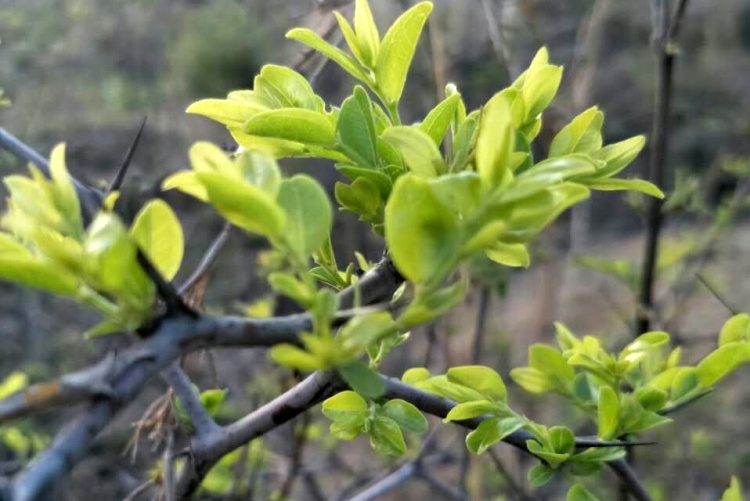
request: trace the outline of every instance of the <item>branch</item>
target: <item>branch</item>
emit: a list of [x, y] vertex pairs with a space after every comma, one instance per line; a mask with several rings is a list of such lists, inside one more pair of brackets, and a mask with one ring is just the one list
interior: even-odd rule
[[177, 362], [173, 362], [163, 374], [164, 378], [177, 396], [191, 423], [197, 434], [210, 434], [219, 428], [200, 400], [200, 395], [188, 377]]

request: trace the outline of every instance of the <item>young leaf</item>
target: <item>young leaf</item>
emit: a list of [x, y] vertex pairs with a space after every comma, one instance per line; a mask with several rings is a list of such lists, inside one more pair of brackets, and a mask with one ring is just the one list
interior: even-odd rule
[[580, 484], [576, 484], [570, 488], [568, 492], [566, 497], [566, 501], [599, 501], [597, 497], [590, 493], [585, 487]]
[[381, 397], [385, 390], [385, 384], [378, 374], [373, 371], [365, 364], [356, 360], [355, 362], [337, 368], [339, 373], [350, 387], [359, 394], [372, 399]]
[[494, 402], [505, 402], [507, 398], [507, 391], [504, 383], [501, 377], [493, 370], [484, 366], [463, 366], [449, 368], [446, 375], [449, 381], [460, 384], [475, 390], [488, 399]]
[[533, 120], [543, 111], [547, 108], [554, 98], [557, 92], [562, 76], [562, 67], [558, 66], [546, 65], [535, 71], [530, 70], [523, 85], [522, 94], [526, 107], [527, 122]]
[[478, 131], [475, 160], [478, 172], [484, 186], [488, 189], [494, 189], [511, 177], [510, 168], [510, 160], [514, 145], [515, 132], [513, 128], [511, 111], [504, 96], [498, 93], [490, 99], [483, 109]]
[[440, 146], [447, 131], [456, 113], [459, 104], [461, 100], [460, 94], [453, 94], [448, 97], [431, 110], [419, 126], [421, 130], [430, 136], [436, 146]]
[[428, 422], [424, 415], [413, 405], [403, 400], [397, 399], [393, 399], [385, 403], [381, 408], [379, 414], [389, 418], [396, 422], [400, 428], [416, 434], [424, 434], [428, 429]]
[[743, 342], [733, 342], [722, 345], [712, 352], [702, 360], [696, 367], [700, 383], [703, 388], [709, 388], [713, 386], [740, 366], [746, 363], [750, 362], [750, 344]]
[[525, 421], [521, 418], [517, 417], [511, 417], [502, 419], [498, 417], [493, 417], [484, 420], [478, 427], [467, 435], [466, 440], [466, 446], [473, 454], [482, 454], [485, 450], [524, 426]]
[[192, 171], [182, 171], [171, 175], [164, 180], [161, 187], [164, 191], [172, 189], [177, 189], [204, 202], [209, 202], [208, 194], [202, 184], [198, 179], [196, 173]]
[[746, 313], [742, 313], [733, 316], [723, 325], [719, 334], [719, 346], [734, 342], [750, 341], [750, 316]]
[[243, 131], [248, 134], [264, 137], [278, 138], [296, 142], [331, 146], [335, 138], [335, 129], [329, 118], [321, 112], [295, 108], [283, 108], [259, 113], [250, 118], [243, 126]]
[[377, 137], [374, 120], [372, 113], [372, 104], [365, 90], [361, 86], [356, 86], [353, 94], [342, 103], [337, 125], [337, 132], [339, 140], [344, 148], [346, 154], [360, 165], [375, 168], [378, 163]]
[[520, 243], [508, 244], [500, 242], [496, 242], [489, 248], [485, 252], [489, 259], [500, 264], [511, 267], [520, 267], [527, 268], [530, 264], [530, 256], [525, 245]]
[[192, 103], [186, 110], [187, 113], [201, 115], [228, 126], [240, 127], [249, 119], [258, 113], [268, 110], [268, 107], [255, 102], [226, 99], [205, 99]]
[[362, 424], [368, 415], [368, 404], [360, 395], [353, 391], [343, 391], [325, 400], [322, 406], [322, 413], [329, 419], [336, 422]]
[[444, 422], [467, 420], [481, 415], [493, 413], [499, 410], [499, 406], [495, 403], [489, 400], [476, 400], [478, 401], [473, 401], [461, 403], [451, 409], [444, 419]]
[[303, 175], [297, 175], [289, 179], [282, 181], [277, 198], [277, 202], [285, 214], [284, 241], [303, 259], [308, 257], [324, 243], [328, 237], [332, 226], [332, 208], [327, 195], [320, 185], [311, 177]]
[[178, 219], [170, 207], [162, 200], [157, 199], [146, 204], [137, 215], [131, 229], [131, 233], [137, 244], [149, 258], [161, 275], [169, 282], [173, 279], [180, 267], [182, 261], [184, 249], [184, 241], [182, 228]]
[[732, 476], [729, 488], [725, 490], [722, 496], [720, 501], [745, 501], [742, 493], [741, 485], [737, 477]]
[[376, 417], [371, 421], [370, 426], [369, 433], [371, 445], [376, 451], [390, 455], [398, 456], [403, 455], [406, 451], [406, 445], [401, 430], [396, 422], [389, 418], [385, 417]]
[[432, 2], [421, 2], [408, 10], [399, 17], [389, 29], [383, 38], [375, 67], [375, 74], [378, 89], [389, 104], [397, 103], [401, 96], [407, 75], [423, 26], [432, 10]]
[[602, 140], [601, 129], [603, 121], [603, 113], [595, 106], [585, 111], [572, 120], [571, 123], [562, 128], [555, 137], [550, 145], [549, 158], [557, 157], [575, 153], [591, 154], [599, 150], [602, 145]]
[[618, 397], [614, 390], [608, 386], [602, 386], [599, 393], [598, 414], [599, 437], [604, 440], [610, 439], [616, 437], [618, 432], [620, 407]]
[[617, 174], [630, 164], [641, 151], [645, 145], [646, 140], [644, 136], [638, 136], [610, 145], [605, 146], [597, 152], [593, 154], [593, 158], [597, 160], [606, 162], [605, 166], [597, 172], [597, 177], [604, 178], [608, 178]]
[[354, 23], [354, 28], [356, 32], [357, 44], [363, 59], [363, 63], [370, 67], [374, 66], [377, 59], [380, 47], [380, 36], [367, 0], [356, 0], [355, 6]]
[[323, 54], [336, 63], [355, 78], [363, 82], [369, 83], [371, 80], [364, 72], [360, 64], [347, 54], [336, 47], [330, 44], [313, 31], [305, 28], [297, 28], [287, 32], [286, 37], [304, 44]]
[[541, 464], [535, 466], [530, 469], [528, 473], [527, 478], [531, 486], [536, 488], [541, 487], [547, 484], [551, 479], [555, 471], [545, 464]]
[[324, 106], [322, 99], [315, 94], [310, 84], [302, 75], [287, 67], [269, 64], [262, 67], [259, 75], [255, 77], [254, 91], [262, 96], [267, 101], [274, 103], [274, 108], [302, 108], [322, 113]]
[[651, 183], [647, 181], [639, 179], [624, 179], [614, 178], [616, 179], [577, 180], [592, 189], [603, 191], [618, 191], [623, 190], [639, 192], [661, 199], [664, 198], [664, 194], [661, 190]]
[[274, 346], [270, 351], [269, 355], [272, 360], [278, 364], [288, 367], [303, 371], [310, 372], [323, 368], [325, 364], [315, 356], [308, 352], [298, 347], [288, 344], [282, 344]]
[[401, 378], [403, 382], [410, 385], [414, 385], [419, 382], [427, 379], [431, 376], [429, 370], [425, 368], [419, 367], [421, 368], [411, 368], [405, 371]]
[[459, 253], [461, 242], [460, 226], [456, 215], [437, 200], [427, 181], [414, 175], [404, 175], [397, 181], [385, 210], [385, 236], [395, 264], [405, 277], [415, 283], [423, 283], [429, 281], [440, 281], [448, 273]]
[[406, 126], [391, 126], [380, 137], [399, 151], [410, 170], [421, 177], [430, 178], [445, 172], [446, 167], [440, 151], [428, 135], [416, 127]]
[[37, 261], [30, 257], [6, 256], [0, 254], [0, 279], [5, 280], [48, 291], [64, 296], [74, 296], [78, 289], [78, 280], [75, 275], [58, 266], [48, 262]]

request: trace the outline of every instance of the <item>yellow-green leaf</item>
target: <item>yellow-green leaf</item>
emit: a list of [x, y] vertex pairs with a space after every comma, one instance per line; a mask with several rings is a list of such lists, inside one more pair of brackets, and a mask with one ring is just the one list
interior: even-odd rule
[[166, 280], [171, 281], [179, 270], [182, 261], [184, 250], [184, 241], [182, 227], [177, 217], [170, 207], [162, 200], [157, 199], [146, 204], [137, 215], [131, 229], [131, 233], [139, 246], [150, 259], [156, 268]]

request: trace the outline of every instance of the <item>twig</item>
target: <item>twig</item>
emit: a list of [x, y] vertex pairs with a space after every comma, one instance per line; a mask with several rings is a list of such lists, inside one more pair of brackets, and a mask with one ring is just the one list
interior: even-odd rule
[[186, 294], [210, 269], [224, 245], [231, 231], [231, 224], [227, 222], [207, 250], [196, 268], [185, 282], [179, 287], [179, 293], [182, 295]]
[[144, 117], [138, 130], [130, 146], [122, 163], [115, 176], [107, 187], [105, 194], [109, 194], [116, 190], [119, 190], [122, 184], [140, 140], [146, 124], [147, 117]]
[[737, 315], [739, 312], [739, 310], [730, 304], [728, 300], [709, 282], [705, 278], [702, 273], [699, 272], [695, 274], [697, 279], [714, 297], [718, 301], [733, 315]]
[[404, 482], [414, 477], [418, 474], [420, 466], [418, 462], [414, 461], [409, 461], [384, 477], [376, 481], [375, 483], [358, 494], [348, 499], [348, 501], [372, 501], [377, 499], [396, 488]]
[[154, 485], [154, 480], [148, 480], [131, 491], [122, 501], [133, 501], [140, 495], [146, 491], [146, 490]]
[[174, 501], [174, 453], [173, 449], [174, 445], [174, 435], [172, 430], [167, 432], [167, 438], [163, 456], [164, 480], [163, 487], [164, 501]]
[[513, 477], [513, 476], [504, 466], [501, 459], [497, 454], [493, 448], [489, 448], [487, 452], [493, 463], [496, 469], [502, 476], [506, 480], [508, 487], [511, 492], [511, 497], [519, 500], [520, 501], [534, 501], [532, 497], [526, 492], [522, 485], [517, 482]]
[[196, 433], [200, 435], [205, 434], [209, 434], [219, 429], [219, 427], [203, 405], [198, 392], [192, 384], [189, 378], [181, 368], [177, 362], [174, 362], [164, 371], [163, 376], [174, 392], [188, 417]]

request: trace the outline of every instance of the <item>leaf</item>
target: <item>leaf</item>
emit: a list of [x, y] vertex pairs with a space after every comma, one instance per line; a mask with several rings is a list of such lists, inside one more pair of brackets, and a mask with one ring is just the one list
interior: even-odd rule
[[592, 189], [603, 191], [616, 191], [625, 190], [629, 191], [640, 192], [660, 199], [664, 199], [664, 194], [661, 190], [651, 183], [647, 181], [639, 179], [617, 179], [578, 180]]
[[337, 131], [338, 137], [347, 155], [360, 165], [376, 168], [378, 161], [377, 136], [372, 111], [372, 104], [365, 90], [361, 86], [356, 86], [353, 95], [347, 98], [342, 104], [337, 124]]
[[449, 382], [446, 376], [435, 376], [428, 379], [417, 382], [415, 386], [423, 390], [460, 403], [479, 401], [483, 400], [482, 395], [475, 391], [465, 386]]
[[264, 137], [277, 138], [295, 142], [325, 145], [332, 145], [335, 138], [335, 129], [329, 118], [320, 112], [295, 108], [283, 108], [285, 109], [270, 110], [256, 114], [243, 124], [243, 131], [248, 134]]
[[202, 184], [197, 177], [196, 173], [192, 171], [182, 171], [171, 175], [163, 181], [161, 188], [163, 190], [177, 189], [204, 202], [209, 202], [208, 194]]
[[477, 170], [484, 186], [488, 189], [494, 189], [511, 177], [510, 168], [510, 161], [514, 146], [515, 131], [512, 125], [512, 114], [505, 97], [498, 93], [489, 100], [482, 111], [477, 137], [475, 159]]
[[429, 135], [435, 144], [439, 147], [456, 113], [459, 104], [461, 100], [460, 94], [453, 94], [448, 97], [431, 110], [419, 126], [422, 131]]
[[225, 99], [205, 99], [193, 103], [186, 109], [186, 113], [202, 115], [225, 125], [238, 127], [243, 125], [249, 119], [253, 116], [269, 109], [267, 107], [255, 102]]
[[29, 382], [28, 377], [25, 373], [16, 370], [4, 378], [0, 383], [0, 401], [28, 387]]
[[565, 391], [570, 385], [575, 376], [575, 372], [560, 352], [551, 346], [544, 344], [534, 344], [529, 347], [529, 365], [534, 368], [546, 374], [552, 379], [556, 381], [556, 386], [559, 391]]
[[341, 423], [354, 424], [363, 424], [368, 415], [369, 410], [367, 402], [358, 394], [353, 391], [342, 391], [324, 401], [322, 407], [322, 413], [330, 420]]
[[509, 244], [497, 242], [484, 251], [489, 259], [500, 264], [511, 267], [519, 267], [528, 268], [530, 264], [530, 257], [526, 245], [519, 243], [513, 244]]
[[449, 368], [446, 375], [449, 381], [460, 384], [475, 390], [489, 400], [495, 402], [505, 402], [507, 398], [507, 391], [504, 383], [500, 375], [488, 367], [475, 365], [476, 366], [462, 366]]
[[283, 236], [284, 240], [303, 260], [323, 245], [330, 233], [332, 225], [332, 208], [326, 192], [313, 178], [305, 175], [297, 175], [281, 182], [277, 202], [285, 214], [285, 223]]
[[477, 400], [458, 404], [450, 410], [444, 419], [443, 422], [460, 421], [470, 419], [486, 414], [490, 414], [499, 410], [499, 406], [495, 403], [489, 400]]
[[556, 426], [549, 429], [550, 442], [554, 451], [558, 453], [567, 454], [573, 453], [575, 448], [575, 438], [572, 431], [568, 428], [561, 426]]
[[750, 361], [750, 344], [743, 342], [733, 342], [722, 345], [712, 352], [702, 360], [696, 367], [700, 383], [703, 388], [709, 388], [713, 386], [740, 366]]
[[742, 313], [733, 316], [723, 325], [719, 334], [719, 346], [734, 342], [750, 341], [750, 316], [746, 313]]
[[741, 485], [737, 477], [733, 476], [732, 475], [729, 488], [725, 490], [720, 500], [721, 501], [743, 501], [744, 499], [742, 492]]
[[619, 360], [633, 364], [639, 362], [647, 353], [660, 347], [669, 342], [670, 336], [665, 332], [656, 331], [642, 334], [626, 346], [621, 352], [619, 356]]
[[158, 199], [149, 202], [139, 211], [131, 228], [131, 234], [141, 249], [149, 258], [159, 272], [167, 281], [171, 281], [177, 273], [182, 261], [184, 250], [184, 239], [181, 224], [168, 204], [162, 200]]
[[618, 397], [614, 390], [608, 386], [601, 386], [599, 392], [598, 415], [597, 417], [599, 430], [599, 437], [603, 440], [611, 439], [617, 436], [619, 425], [619, 419], [620, 407]]
[[356, 33], [357, 45], [361, 54], [363, 59], [363, 63], [371, 67], [375, 65], [380, 47], [380, 36], [367, 0], [356, 0], [355, 7], [354, 22], [354, 26]]
[[544, 464], [540, 464], [535, 466], [530, 469], [527, 475], [527, 478], [531, 486], [537, 488], [546, 485], [551, 479], [555, 471], [548, 466]]
[[206, 189], [211, 203], [224, 218], [247, 231], [260, 234], [269, 237], [275, 237], [280, 235], [285, 223], [285, 216], [283, 211], [275, 201], [257, 187], [247, 184], [239, 183], [228, 177], [221, 174], [209, 172], [200, 172], [196, 175]]
[[234, 163], [238, 172], [246, 182], [258, 187], [265, 193], [271, 197], [275, 197], [278, 195], [281, 183], [281, 173], [278, 165], [275, 159], [270, 155], [257, 151], [243, 151], [236, 159]]
[[540, 68], [536, 71], [529, 71], [522, 88], [522, 94], [526, 107], [526, 114], [527, 120], [535, 119], [540, 113], [546, 109], [553, 100], [557, 92], [562, 76], [562, 67], [558, 66], [547, 65]]
[[280, 344], [273, 347], [269, 353], [271, 359], [278, 364], [284, 366], [307, 372], [312, 372], [325, 366], [317, 357], [306, 351], [298, 347], [288, 344]]
[[370, 82], [371, 80], [364, 72], [361, 66], [351, 57], [336, 47], [330, 44], [313, 31], [305, 28], [297, 28], [287, 32], [286, 37], [304, 44], [312, 48], [321, 53], [333, 61], [355, 78], [363, 82]]
[[576, 484], [569, 489], [566, 497], [566, 501], [599, 501], [599, 499], [588, 491], [585, 487], [580, 484]]
[[200, 401], [210, 416], [216, 416], [218, 413], [226, 397], [227, 390], [223, 389], [209, 389], [200, 393]]
[[529, 393], [537, 394], [541, 394], [555, 391], [556, 387], [555, 382], [550, 377], [538, 370], [531, 367], [513, 368], [510, 372], [511, 379]]
[[597, 177], [604, 178], [608, 178], [617, 174], [630, 164], [641, 151], [645, 145], [646, 141], [644, 136], [635, 136], [635, 137], [610, 145], [605, 146], [593, 155], [594, 159], [606, 162], [606, 166], [601, 169], [597, 172]]
[[502, 419], [497, 417], [494, 417], [483, 420], [478, 427], [467, 435], [466, 440], [466, 445], [469, 451], [475, 454], [481, 454], [487, 449], [500, 441], [509, 435], [523, 427], [525, 421], [521, 418], [516, 416]]
[[350, 387], [359, 394], [372, 399], [381, 397], [385, 391], [385, 384], [378, 374], [372, 371], [366, 364], [356, 361], [344, 366], [337, 368], [338, 372]]
[[416, 434], [424, 434], [428, 429], [428, 422], [424, 415], [413, 405], [401, 399], [393, 399], [385, 403], [380, 410], [380, 414], [391, 419], [398, 424], [400, 428]]
[[601, 149], [602, 143], [601, 129], [603, 121], [603, 113], [595, 106], [580, 114], [558, 132], [550, 145], [549, 158], [557, 157], [575, 153], [591, 154]]
[[396, 422], [386, 417], [376, 417], [371, 421], [369, 430], [370, 442], [372, 446], [376, 451], [390, 455], [398, 456], [403, 455], [406, 451], [406, 445], [401, 430]]
[[446, 168], [442, 155], [430, 137], [418, 128], [410, 126], [393, 126], [386, 129], [380, 137], [400, 152], [410, 170], [421, 177], [430, 178], [445, 172]]
[[45, 290], [64, 296], [74, 296], [78, 289], [78, 280], [75, 275], [58, 266], [48, 262], [37, 261], [30, 257], [6, 256], [0, 254], [0, 279], [17, 283], [27, 286]]
[[401, 378], [402, 382], [403, 382], [409, 385], [414, 385], [419, 382], [427, 379], [430, 377], [430, 373], [428, 369], [421, 367], [419, 368], [411, 368], [404, 372]]
[[570, 458], [570, 454], [566, 453], [562, 453], [552, 452], [545, 448], [536, 440], [527, 440], [526, 442], [527, 448], [531, 453], [543, 460], [552, 468], [555, 469]]
[[310, 84], [302, 75], [288, 67], [270, 64], [262, 66], [259, 76], [255, 77], [254, 92], [259, 93], [266, 100], [274, 103], [276, 108], [302, 108], [318, 112], [322, 112], [324, 108], [324, 103], [315, 93]]
[[398, 102], [401, 96], [407, 75], [423, 27], [434, 6], [429, 2], [421, 2], [403, 13], [388, 30], [383, 39], [374, 69], [378, 90], [382, 93], [384, 98], [392, 104]]
[[456, 215], [438, 201], [425, 180], [413, 175], [405, 175], [398, 179], [385, 209], [385, 239], [397, 268], [406, 278], [415, 283], [438, 282], [442, 280], [452, 267], [459, 253], [462, 240], [459, 223]]

